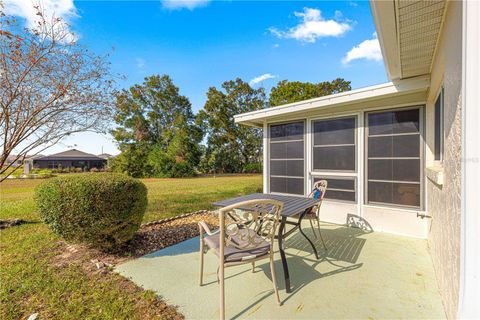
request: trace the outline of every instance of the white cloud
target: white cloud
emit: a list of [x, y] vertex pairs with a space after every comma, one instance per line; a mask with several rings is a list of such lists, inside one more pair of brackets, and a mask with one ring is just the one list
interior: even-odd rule
[[[79, 16], [72, 0], [44, 0], [40, 1], [36, 0], [4, 0], [4, 13], [8, 15], [13, 15], [26, 19], [26, 26], [31, 29], [35, 28], [40, 17], [37, 14], [37, 9], [34, 8], [35, 5], [40, 4], [42, 9], [43, 9], [46, 17], [49, 21], [53, 17], [61, 18], [64, 22], [69, 23], [74, 18]], [[75, 39], [73, 37], [67, 40], [67, 41]]]
[[138, 69], [144, 69], [146, 65], [146, 63], [145, 59], [138, 57], [135, 59], [136, 63]]
[[294, 16], [301, 18], [301, 22], [297, 25], [285, 31], [277, 30], [279, 29], [273, 27], [269, 29], [271, 33], [280, 38], [290, 38], [306, 42], [314, 43], [318, 38], [325, 37], [339, 37], [352, 28], [348, 21], [343, 22], [341, 21], [342, 15], [340, 11], [335, 12], [335, 20], [333, 19], [327, 20], [322, 17], [320, 10], [312, 8], [304, 8], [303, 12], [294, 12]]
[[342, 60], [342, 64], [347, 64], [354, 60], [363, 59], [376, 61], [380, 61], [383, 59], [378, 39], [376, 33], [374, 33], [373, 36], [375, 38], [366, 40], [355, 46], [350, 50]]
[[249, 82], [250, 86], [254, 86], [259, 83], [269, 79], [273, 79], [278, 77], [269, 73], [267, 73], [262, 75], [261, 75], [254, 78]]
[[211, 0], [162, 0], [162, 6], [165, 8], [173, 10], [178, 10], [183, 9], [194, 10], [195, 8], [202, 7], [206, 6]]

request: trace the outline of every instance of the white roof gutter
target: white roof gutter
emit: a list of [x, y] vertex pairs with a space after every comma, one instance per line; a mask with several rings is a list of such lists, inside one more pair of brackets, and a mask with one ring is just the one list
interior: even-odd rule
[[390, 96], [426, 91], [428, 89], [430, 81], [428, 76], [424, 76], [382, 84], [363, 88], [354, 90], [293, 103], [250, 112], [233, 116], [236, 123], [254, 126], [259, 126], [266, 118], [292, 113], [303, 112], [315, 109], [338, 106], [339, 107], [349, 104], [389, 97]]

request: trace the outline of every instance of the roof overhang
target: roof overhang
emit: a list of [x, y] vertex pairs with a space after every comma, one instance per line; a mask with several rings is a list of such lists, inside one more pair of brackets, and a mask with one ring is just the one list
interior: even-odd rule
[[370, 2], [377, 33], [387, 73], [390, 80], [403, 79], [423, 75], [430, 74], [431, 68], [444, 19], [447, 4], [446, 0], [413, 1], [397, 0], [371, 0]]
[[53, 156], [45, 156], [32, 159], [32, 160], [37, 161], [104, 161], [108, 159], [106, 159], [98, 157], [87, 157], [77, 156], [79, 157], [71, 156], [63, 156], [65, 157], [51, 155]]
[[379, 85], [362, 88], [354, 90], [293, 103], [264, 109], [236, 115], [234, 117], [236, 123], [253, 126], [261, 127], [265, 121], [283, 116], [293, 116], [326, 109], [333, 111], [339, 108], [344, 108], [350, 105], [365, 103], [371, 101], [418, 93], [426, 93], [430, 83], [430, 80], [428, 76], [419, 77], [391, 82]]

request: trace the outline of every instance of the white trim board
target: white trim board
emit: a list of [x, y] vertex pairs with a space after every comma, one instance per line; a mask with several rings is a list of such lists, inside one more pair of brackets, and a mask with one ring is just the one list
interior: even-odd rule
[[318, 110], [323, 108], [342, 107], [353, 104], [397, 96], [427, 91], [430, 84], [430, 80], [429, 76], [424, 76], [391, 82], [326, 96], [302, 101], [250, 112], [236, 115], [234, 117], [236, 123], [254, 126], [262, 126], [263, 121], [275, 116], [286, 115], [293, 113], [305, 111]]
[[462, 170], [461, 243], [460, 272], [460, 287], [457, 318], [462, 319], [480, 319], [480, 306], [478, 302], [480, 298], [480, 245], [479, 241], [480, 227], [480, 218], [478, 210], [480, 209], [480, 198], [477, 193], [480, 188], [480, 145], [477, 140], [480, 135], [480, 100], [479, 96], [480, 70], [480, 3], [476, 1], [463, 1], [463, 30], [462, 49], [463, 53], [462, 74]]

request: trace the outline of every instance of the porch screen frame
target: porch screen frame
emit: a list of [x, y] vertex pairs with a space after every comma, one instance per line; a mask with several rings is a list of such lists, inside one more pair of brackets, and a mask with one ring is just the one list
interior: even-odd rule
[[[363, 205], [370, 206], [401, 209], [408, 210], [425, 211], [425, 150], [426, 146], [425, 139], [425, 105], [416, 105], [412, 106], [392, 108], [386, 108], [370, 110], [364, 112], [364, 132], [363, 165], [364, 169], [363, 182], [364, 191], [363, 198]], [[393, 112], [419, 109], [419, 145], [420, 179], [419, 183], [420, 187], [420, 206], [414, 206], [380, 202], [369, 202], [368, 197], [369, 193], [368, 184], [369, 180], [368, 169], [369, 160], [368, 157], [369, 147], [368, 143], [369, 133], [369, 126], [368, 115], [372, 113]], [[409, 183], [404, 181], [399, 181], [399, 183]]]
[[[313, 187], [315, 179], [324, 178], [328, 181], [328, 179], [350, 180], [354, 180], [354, 189], [355, 199], [354, 201], [328, 198], [328, 187], [324, 201], [335, 203], [339, 203], [355, 205], [359, 205], [361, 197], [360, 189], [362, 185], [359, 180], [361, 180], [359, 160], [361, 156], [360, 153], [362, 149], [360, 136], [361, 138], [360, 126], [364, 124], [361, 122], [362, 112], [355, 112], [353, 113], [348, 113], [322, 116], [308, 119], [309, 125], [309, 132], [310, 140], [308, 147], [310, 151], [309, 160], [309, 185], [310, 191]], [[315, 146], [314, 137], [315, 136], [314, 127], [314, 122], [344, 119], [349, 119], [354, 118], [354, 148], [355, 166], [354, 170], [321, 169], [314, 169], [314, 150]]]
[[[331, 184], [327, 185], [327, 189], [324, 200], [332, 202], [337, 202], [347, 204], [357, 205], [359, 198], [359, 193], [358, 176], [354, 175], [350, 176], [338, 175], [320, 175], [316, 174], [312, 176], [312, 189], [315, 182], [322, 179], [329, 181], [330, 180], [338, 180], [353, 181], [353, 190], [344, 189], [340, 188], [335, 188], [331, 187]], [[350, 193], [354, 195], [354, 200], [349, 200], [330, 198], [325, 198], [330, 194], [328, 193], [333, 191], [346, 192]]]
[[[307, 122], [305, 118], [300, 119], [295, 119], [283, 121], [275, 122], [271, 122], [267, 123], [267, 144], [266, 161], [268, 168], [266, 171], [266, 175], [268, 186], [268, 193], [277, 194], [297, 196], [306, 196], [306, 185], [307, 177], [306, 173], [307, 163], [306, 164], [307, 158]], [[281, 192], [271, 191], [271, 180], [272, 176], [271, 171], [271, 163], [272, 159], [271, 154], [271, 126], [283, 125], [292, 124], [294, 123], [303, 123], [303, 133], [302, 137], [303, 143], [303, 177], [295, 176], [285, 176], [273, 175], [274, 179], [276, 177], [285, 178], [302, 179], [303, 194]], [[273, 161], [278, 160], [280, 161], [282, 159], [273, 159]], [[289, 159], [292, 160], [301, 160], [299, 159]], [[278, 144], [282, 142], [277, 141]], [[292, 142], [296, 140], [291, 140]]]
[[[311, 161], [312, 165], [311, 172], [314, 173], [341, 173], [356, 174], [358, 171], [358, 123], [358, 119], [357, 115], [346, 115], [342, 116], [338, 116], [328, 117], [317, 119], [311, 119], [311, 132], [308, 133], [311, 135]], [[315, 130], [314, 126], [315, 122], [330, 121], [345, 119], [352, 119], [353, 117], [354, 123], [354, 144], [344, 144], [322, 145], [315, 145]], [[324, 147], [336, 147], [339, 146], [354, 146], [354, 170], [346, 169], [347, 170], [339, 169], [314, 169], [314, 149]]]

